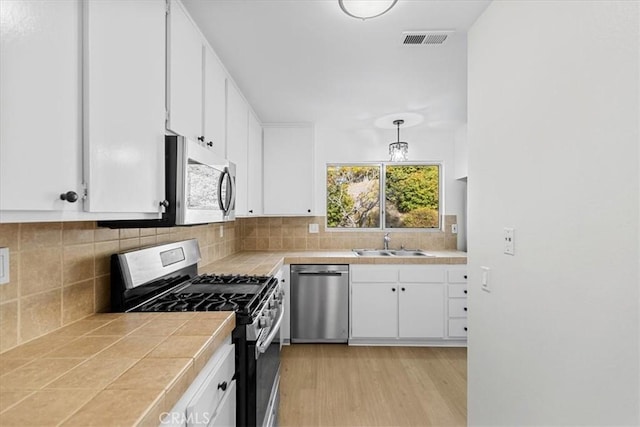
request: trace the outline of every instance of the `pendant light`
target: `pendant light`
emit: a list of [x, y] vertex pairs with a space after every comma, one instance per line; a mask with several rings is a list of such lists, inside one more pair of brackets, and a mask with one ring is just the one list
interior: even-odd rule
[[387, 12], [396, 4], [397, 0], [338, 0], [339, 5], [346, 14], [352, 17], [363, 20], [377, 17], [382, 15]]
[[400, 142], [400, 125], [404, 123], [404, 120], [398, 119], [400, 120], [394, 120], [393, 124], [397, 126], [397, 141], [389, 144], [389, 148], [390, 160], [393, 162], [408, 161], [408, 142]]

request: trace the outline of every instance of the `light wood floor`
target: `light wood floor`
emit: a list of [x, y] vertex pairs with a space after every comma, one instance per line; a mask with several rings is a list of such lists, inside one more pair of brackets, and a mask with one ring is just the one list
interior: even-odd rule
[[467, 348], [411, 347], [352, 347], [334, 344], [294, 344], [283, 347], [281, 371], [281, 401], [279, 411], [279, 423], [281, 427], [326, 426], [466, 426]]

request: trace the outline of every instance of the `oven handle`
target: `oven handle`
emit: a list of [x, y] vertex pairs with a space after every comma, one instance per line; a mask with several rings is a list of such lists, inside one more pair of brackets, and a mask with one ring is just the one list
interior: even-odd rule
[[258, 352], [262, 354], [266, 352], [279, 330], [281, 324], [284, 317], [284, 305], [281, 305], [281, 311], [278, 319], [271, 329], [271, 332], [262, 344], [257, 345]]

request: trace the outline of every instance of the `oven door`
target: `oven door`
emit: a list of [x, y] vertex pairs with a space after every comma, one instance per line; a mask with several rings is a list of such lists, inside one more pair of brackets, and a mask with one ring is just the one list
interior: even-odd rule
[[230, 210], [231, 203], [235, 197], [235, 184], [229, 170], [229, 165], [227, 161], [216, 157], [212, 151], [198, 143], [178, 136], [177, 143], [176, 198], [176, 225], [187, 225], [224, 221]]
[[279, 400], [281, 335], [280, 328], [284, 313], [284, 307], [280, 304], [280, 310], [272, 327], [264, 337], [260, 336], [257, 343], [249, 343], [249, 356], [255, 356], [255, 380], [254, 387], [249, 387], [249, 413], [255, 413], [255, 426], [277, 426], [277, 415]]

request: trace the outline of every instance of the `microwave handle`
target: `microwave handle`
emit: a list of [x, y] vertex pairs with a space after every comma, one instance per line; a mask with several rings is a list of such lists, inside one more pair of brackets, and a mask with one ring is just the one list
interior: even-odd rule
[[226, 211], [222, 197], [222, 189], [224, 182], [225, 175], [228, 174], [228, 171], [225, 167], [225, 170], [221, 173], [220, 178], [218, 182], [218, 202], [220, 210], [222, 211], [224, 215], [226, 215]]
[[225, 216], [229, 214], [230, 212], [234, 207], [235, 200], [236, 194], [236, 184], [235, 179], [231, 175], [227, 168], [227, 172], [229, 179], [230, 186], [230, 190], [228, 193], [228, 201], [227, 206], [225, 212]]
[[[222, 211], [224, 216], [228, 215], [232, 207], [233, 201], [235, 198], [235, 183], [228, 169], [229, 168], [225, 168], [221, 175], [220, 179], [218, 183], [218, 198], [219, 206]], [[224, 185], [225, 177], [226, 176], [229, 182], [229, 190], [227, 194], [226, 200], [222, 201], [222, 186]]]

